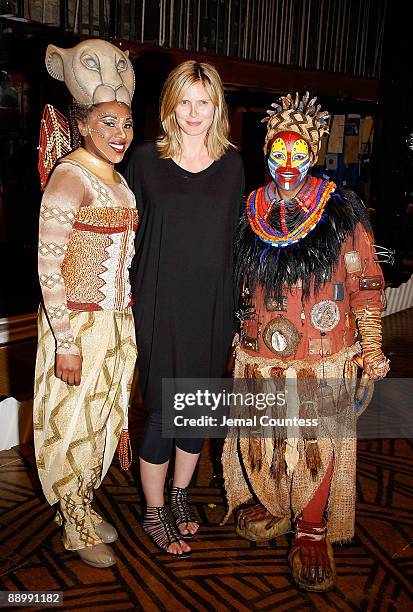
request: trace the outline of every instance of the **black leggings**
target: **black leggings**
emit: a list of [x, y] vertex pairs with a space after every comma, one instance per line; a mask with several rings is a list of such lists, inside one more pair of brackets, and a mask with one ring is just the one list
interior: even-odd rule
[[182, 439], [164, 438], [162, 434], [162, 413], [161, 409], [157, 410], [152, 409], [148, 417], [145, 430], [141, 442], [139, 455], [142, 459], [153, 464], [162, 464], [168, 461], [171, 457], [174, 444], [180, 449], [189, 453], [198, 454], [202, 451], [203, 439], [196, 438], [184, 438]]

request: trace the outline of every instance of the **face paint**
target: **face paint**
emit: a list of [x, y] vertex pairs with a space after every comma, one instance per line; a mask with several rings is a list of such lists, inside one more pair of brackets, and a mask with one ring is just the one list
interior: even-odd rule
[[133, 138], [133, 124], [129, 109], [125, 104], [116, 102], [110, 102], [101, 104], [93, 110], [87, 119], [85, 126], [87, 130], [87, 135], [85, 139], [85, 148], [90, 152], [106, 160], [113, 164], [119, 163], [122, 159]]
[[278, 133], [272, 144], [267, 159], [268, 168], [276, 184], [281, 188], [287, 191], [295, 189], [305, 178], [308, 172], [310, 165], [310, 158], [308, 145], [304, 139], [297, 133], [289, 131]]

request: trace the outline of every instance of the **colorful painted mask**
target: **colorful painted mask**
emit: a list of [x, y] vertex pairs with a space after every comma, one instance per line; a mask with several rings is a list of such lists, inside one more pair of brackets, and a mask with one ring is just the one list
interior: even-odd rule
[[285, 131], [277, 134], [272, 142], [267, 159], [268, 168], [276, 184], [281, 188], [288, 191], [294, 189], [303, 181], [307, 174], [310, 166], [310, 154], [308, 144], [297, 132]]

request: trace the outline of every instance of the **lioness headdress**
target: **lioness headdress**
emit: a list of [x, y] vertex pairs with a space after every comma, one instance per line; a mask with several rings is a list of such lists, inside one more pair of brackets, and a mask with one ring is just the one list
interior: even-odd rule
[[72, 48], [64, 49], [51, 45], [47, 46], [45, 61], [47, 69], [51, 76], [64, 82], [75, 100], [82, 104], [98, 104], [103, 102], [120, 101], [130, 106], [135, 84], [134, 72], [128, 56], [128, 51], [124, 51], [106, 41], [98, 39], [90, 39], [81, 42]]

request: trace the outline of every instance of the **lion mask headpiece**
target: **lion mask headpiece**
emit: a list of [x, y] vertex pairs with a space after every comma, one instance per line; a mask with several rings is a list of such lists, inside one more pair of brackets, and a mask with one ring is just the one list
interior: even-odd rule
[[47, 69], [51, 76], [59, 80], [64, 81], [74, 99], [81, 104], [95, 104], [114, 101], [123, 102], [129, 106], [134, 92], [135, 82], [134, 72], [128, 56], [130, 52], [122, 50], [106, 41], [98, 39], [88, 39], [69, 49], [64, 49], [51, 45], [47, 46], [45, 61]]

